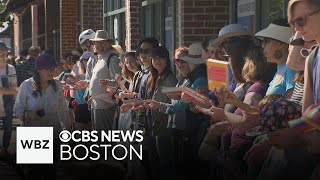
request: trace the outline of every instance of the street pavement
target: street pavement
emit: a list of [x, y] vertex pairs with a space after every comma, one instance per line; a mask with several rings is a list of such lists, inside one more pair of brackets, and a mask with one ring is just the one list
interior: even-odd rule
[[[16, 170], [12, 167], [1, 161], [0, 162], [0, 179], [7, 180], [16, 180], [20, 179], [18, 175]], [[16, 128], [17, 126], [21, 126], [20, 120], [16, 118], [14, 118], [13, 121], [13, 131], [11, 140], [10, 145], [8, 150], [10, 154], [15, 154], [16, 150]], [[0, 146], [2, 146], [3, 134], [2, 120], [0, 120]]]

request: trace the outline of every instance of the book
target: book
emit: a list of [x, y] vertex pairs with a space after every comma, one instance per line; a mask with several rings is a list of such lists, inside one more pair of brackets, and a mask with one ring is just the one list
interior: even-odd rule
[[[187, 87], [183, 87], [183, 93], [190, 97], [192, 101], [191, 102], [201, 107], [205, 108], [209, 108], [211, 107], [210, 100], [209, 98], [199, 93], [198, 92]], [[182, 99], [184, 99], [183, 97]]]
[[182, 92], [182, 88], [180, 87], [163, 87], [162, 89], [162, 93], [169, 93], [178, 92]]
[[219, 60], [212, 59], [208, 59], [207, 62], [207, 69], [208, 85], [208, 89], [210, 90], [214, 90], [214, 88], [220, 88], [224, 86], [226, 88], [228, 88], [229, 82], [229, 71], [228, 62], [223, 61]]
[[300, 132], [307, 132], [317, 129], [315, 130], [320, 130], [320, 106], [319, 104], [316, 104], [312, 105], [306, 109], [302, 117], [301, 118], [289, 121], [288, 124], [290, 128], [294, 128]]

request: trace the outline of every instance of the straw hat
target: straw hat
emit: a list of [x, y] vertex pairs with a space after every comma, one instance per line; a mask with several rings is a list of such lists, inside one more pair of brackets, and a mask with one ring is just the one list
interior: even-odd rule
[[230, 24], [228, 25], [223, 27], [219, 32], [219, 33], [218, 37], [213, 40], [211, 44], [212, 46], [216, 47], [224, 40], [231, 37], [243, 36], [247, 35], [247, 36], [251, 34], [243, 28], [241, 24]]
[[189, 46], [188, 56], [182, 57], [181, 59], [191, 64], [204, 64], [205, 62], [202, 58], [202, 47], [200, 42], [196, 42], [198, 43], [194, 43]]
[[291, 38], [294, 34], [292, 28], [290, 27], [282, 26], [271, 23], [268, 27], [262, 30], [255, 34], [256, 37], [261, 38], [269, 38], [277, 40], [287, 44], [289, 44]]
[[97, 30], [93, 38], [89, 40], [92, 41], [99, 41], [110, 40], [114, 40], [111, 38], [110, 37], [107, 31], [103, 30]]

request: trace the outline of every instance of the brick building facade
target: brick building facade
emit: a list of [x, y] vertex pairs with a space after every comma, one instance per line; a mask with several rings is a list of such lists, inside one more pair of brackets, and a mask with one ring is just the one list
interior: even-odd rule
[[[121, 45], [127, 50], [133, 50], [137, 48], [140, 39], [149, 36], [154, 36], [171, 51], [176, 47], [180, 45], [188, 45], [195, 41], [201, 41], [212, 36], [218, 32], [220, 28], [229, 23], [229, 0], [155, 0], [151, 1], [133, 0], [42, 0], [27, 7], [21, 12], [16, 14], [14, 22], [14, 42], [16, 55], [23, 48], [27, 48], [31, 45], [38, 45], [44, 48], [54, 49], [56, 56], [60, 56], [63, 52], [71, 50], [78, 46], [78, 36], [81, 31], [90, 28], [95, 30], [100, 29], [105, 29], [109, 32], [111, 36], [116, 38]], [[37, 27], [44, 26], [45, 30], [43, 34], [39, 34]], [[32, 24], [26, 25], [25, 21], [29, 19]], [[25, 31], [31, 28], [30, 32], [27, 36]], [[40, 16], [43, 14], [44, 18]]]

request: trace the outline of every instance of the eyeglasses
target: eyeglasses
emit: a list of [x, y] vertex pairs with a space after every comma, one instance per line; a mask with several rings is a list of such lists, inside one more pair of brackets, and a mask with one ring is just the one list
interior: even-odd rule
[[320, 9], [317, 10], [312, 12], [311, 12], [303, 16], [297, 18], [293, 20], [289, 21], [289, 23], [292, 28], [303, 27], [306, 23], [306, 21], [308, 17], [320, 12]]
[[140, 55], [140, 53], [145, 54], [150, 54], [151, 53], [151, 49], [145, 49], [139, 48], [138, 51]]
[[300, 51], [301, 56], [305, 58], [309, 56], [309, 55], [317, 46], [317, 44], [313, 45], [310, 49], [306, 48], [302, 48]]
[[181, 59], [177, 59], [179, 58], [173, 60], [175, 61], [173, 62], [178, 63], [187, 63], [187, 62]]

